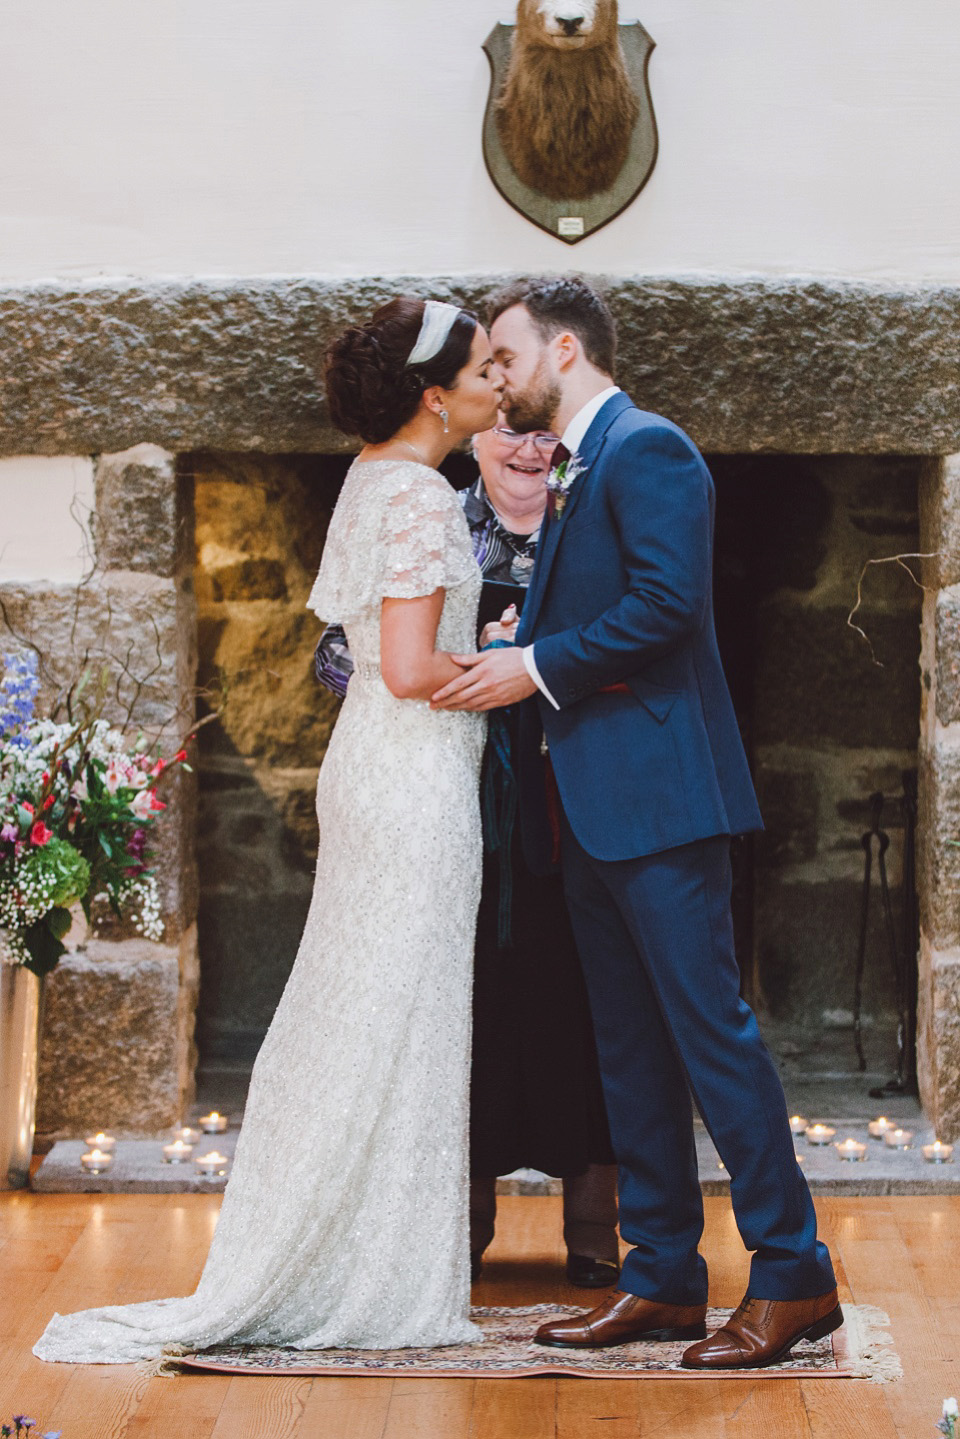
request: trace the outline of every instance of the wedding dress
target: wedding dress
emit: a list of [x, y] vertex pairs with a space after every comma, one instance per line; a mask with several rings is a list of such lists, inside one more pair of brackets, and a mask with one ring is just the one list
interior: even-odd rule
[[440, 474], [412, 461], [355, 462], [332, 518], [320, 572], [308, 603], [322, 619], [343, 621], [356, 668], [318, 779], [320, 842], [313, 898], [296, 962], [256, 1063], [234, 1165], [205, 1269], [194, 1295], [54, 1316], [33, 1352], [46, 1361], [119, 1364], [231, 1341], [304, 1348], [438, 1346], [480, 1339], [470, 1320], [467, 1150], [472, 952], [482, 864], [478, 788], [485, 725], [480, 714], [431, 711], [427, 702], [397, 700], [380, 674], [380, 611], [382, 597], [410, 598], [446, 590], [436, 646], [455, 652], [473, 651], [481, 581], [462, 508]]

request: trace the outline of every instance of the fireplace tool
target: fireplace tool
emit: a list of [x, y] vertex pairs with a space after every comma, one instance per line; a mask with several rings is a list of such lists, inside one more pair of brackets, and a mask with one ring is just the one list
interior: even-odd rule
[[860, 1073], [866, 1070], [862, 1031], [862, 995], [870, 912], [872, 871], [875, 846], [885, 932], [895, 983], [898, 1015], [896, 1075], [883, 1086], [869, 1091], [872, 1098], [883, 1098], [888, 1094], [916, 1093], [916, 1025], [917, 991], [916, 955], [918, 926], [916, 900], [915, 861], [917, 789], [915, 773], [904, 772], [901, 805], [904, 829], [902, 939], [898, 940], [887, 873], [886, 858], [891, 838], [881, 826], [885, 796], [878, 792], [870, 797], [872, 827], [861, 836], [865, 858], [860, 927], [856, 969], [853, 1018], [854, 1040]]

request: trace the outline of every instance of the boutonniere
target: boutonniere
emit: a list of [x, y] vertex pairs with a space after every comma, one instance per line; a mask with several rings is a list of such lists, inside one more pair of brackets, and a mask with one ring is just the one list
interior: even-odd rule
[[588, 469], [576, 454], [551, 470], [545, 483], [548, 493], [548, 507], [552, 517], [560, 517], [565, 507], [570, 489], [577, 478]]

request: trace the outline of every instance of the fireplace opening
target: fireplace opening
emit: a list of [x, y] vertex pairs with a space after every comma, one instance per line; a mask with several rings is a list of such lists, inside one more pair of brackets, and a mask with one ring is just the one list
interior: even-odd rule
[[[763, 1018], [765, 1032], [784, 1063], [822, 1071], [857, 1068], [851, 1029], [864, 867], [862, 835], [871, 825], [871, 795], [883, 793], [892, 909], [900, 932], [904, 907], [903, 782], [916, 768], [920, 705], [920, 591], [895, 563], [869, 567], [857, 620], [867, 640], [846, 623], [866, 561], [917, 551], [919, 459], [767, 455], [709, 457], [717, 488], [715, 587], [719, 641], [766, 823], [765, 834], [736, 842], [734, 913], [744, 990]], [[248, 1066], [256, 1054], [291, 967], [309, 904], [316, 847], [315, 779], [338, 707], [313, 678], [312, 656], [320, 625], [304, 607], [320, 558], [327, 524], [349, 460], [343, 457], [204, 454], [185, 457], [195, 488], [200, 685], [219, 684], [226, 699], [221, 721], [200, 730], [198, 838], [201, 970], [198, 1042], [203, 1064]], [[871, 1074], [893, 1073], [898, 1001], [874, 870], [862, 998], [864, 1046]], [[453, 459], [452, 482], [467, 483], [471, 462]]]

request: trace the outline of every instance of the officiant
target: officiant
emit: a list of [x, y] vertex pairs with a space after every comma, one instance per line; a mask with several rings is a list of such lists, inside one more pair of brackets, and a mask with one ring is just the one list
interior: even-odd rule
[[[492, 718], [482, 776], [484, 867], [476, 936], [471, 1093], [471, 1267], [475, 1279], [495, 1230], [497, 1177], [528, 1167], [562, 1179], [567, 1280], [580, 1287], [606, 1287], [619, 1279], [616, 1179], [587, 998], [559, 875], [533, 876], [524, 862], [513, 802], [514, 715], [501, 710]], [[557, 437], [548, 432], [515, 433], [500, 419], [494, 428], [474, 438], [479, 478], [459, 495], [484, 580], [479, 627], [498, 619], [510, 603], [522, 610], [546, 505], [545, 483]], [[334, 624], [326, 629], [315, 654], [318, 679], [338, 695], [345, 694], [352, 668], [344, 630]]]

